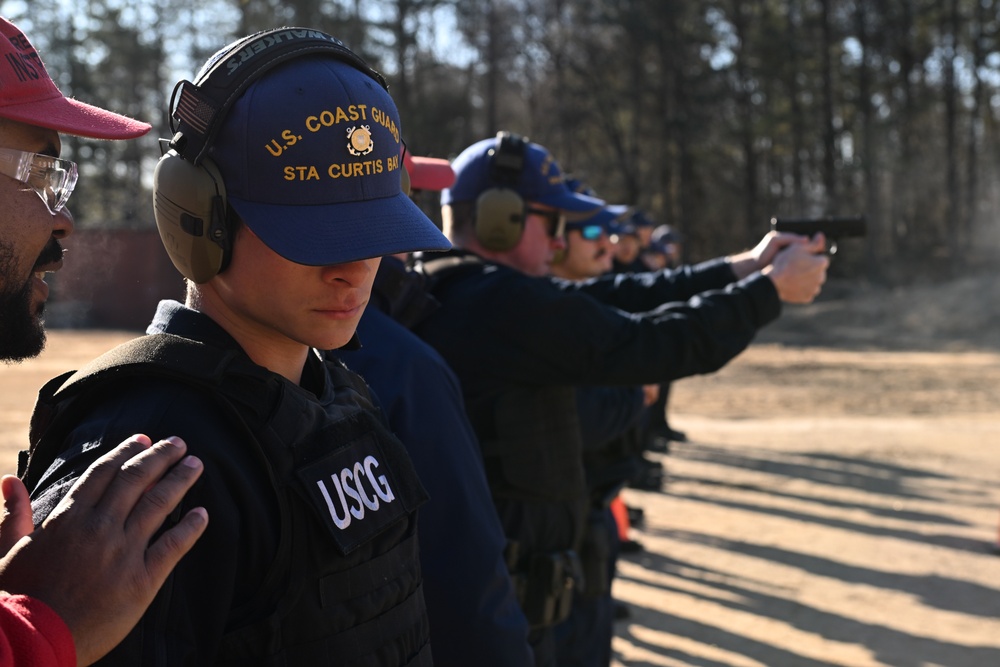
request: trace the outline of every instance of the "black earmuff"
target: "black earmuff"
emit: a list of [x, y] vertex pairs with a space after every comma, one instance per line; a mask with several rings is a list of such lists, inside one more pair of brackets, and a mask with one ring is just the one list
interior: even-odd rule
[[231, 252], [232, 234], [229, 226], [225, 187], [219, 170], [206, 156], [232, 106], [252, 83], [276, 66], [297, 57], [318, 54], [328, 55], [353, 66], [372, 77], [384, 88], [388, 87], [383, 77], [337, 39], [318, 30], [286, 27], [252, 34], [221, 50], [206, 63], [194, 82], [181, 81], [175, 86], [170, 104], [172, 140], [161, 140], [164, 152], [154, 172], [153, 187], [154, 216], [162, 241], [175, 267], [187, 278], [197, 283], [206, 282], [226, 268]]
[[507, 251], [517, 245], [523, 233], [525, 222], [525, 202], [515, 188], [523, 172], [528, 139], [509, 132], [498, 132], [495, 145], [490, 151], [490, 178], [497, 186], [484, 191], [477, 199], [475, 217], [475, 236], [484, 248], [495, 251]]

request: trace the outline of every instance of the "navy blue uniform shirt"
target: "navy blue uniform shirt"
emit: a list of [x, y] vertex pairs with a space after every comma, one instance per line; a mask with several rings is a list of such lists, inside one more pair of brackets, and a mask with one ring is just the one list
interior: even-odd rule
[[515, 598], [503, 556], [506, 541], [489, 493], [478, 444], [467, 418], [458, 381], [439, 354], [405, 328], [370, 304], [358, 327], [360, 350], [334, 352], [347, 366], [365, 379], [383, 406], [392, 430], [405, 446], [430, 499], [418, 512], [421, 563], [436, 666], [520, 667], [534, 663], [527, 641], [528, 624]]

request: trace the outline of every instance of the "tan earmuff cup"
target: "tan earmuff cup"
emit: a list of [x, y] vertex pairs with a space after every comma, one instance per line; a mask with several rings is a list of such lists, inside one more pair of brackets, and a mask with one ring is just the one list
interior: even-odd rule
[[180, 273], [196, 283], [204, 283], [219, 273], [225, 264], [228, 240], [224, 230], [213, 224], [214, 217], [220, 214], [215, 207], [224, 207], [225, 190], [221, 176], [210, 159], [203, 160], [201, 165], [195, 166], [171, 150], [159, 160], [154, 172], [154, 218], [163, 244], [172, 262]]
[[524, 201], [516, 190], [496, 188], [483, 192], [477, 200], [476, 220], [475, 225], [476, 237], [485, 248], [496, 251], [507, 251], [516, 246], [522, 235], [524, 226]]

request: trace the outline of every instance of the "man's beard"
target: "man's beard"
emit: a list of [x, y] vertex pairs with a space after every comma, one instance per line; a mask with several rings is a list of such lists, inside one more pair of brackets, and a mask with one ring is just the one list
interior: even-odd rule
[[[41, 319], [44, 303], [33, 312], [32, 308], [32, 276], [21, 286], [15, 285], [16, 255], [11, 245], [0, 243], [0, 284], [3, 288], [0, 292], [0, 361], [9, 362], [19, 362], [38, 355], [45, 346], [45, 333]], [[51, 260], [52, 256], [61, 256], [61, 249], [54, 239], [46, 247], [36, 265], [40, 266]]]

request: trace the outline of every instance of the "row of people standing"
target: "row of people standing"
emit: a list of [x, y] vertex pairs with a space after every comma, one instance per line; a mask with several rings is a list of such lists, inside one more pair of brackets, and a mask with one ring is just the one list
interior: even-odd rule
[[504, 132], [471, 145], [453, 161], [456, 182], [442, 193], [443, 228], [456, 248], [443, 254], [425, 254], [417, 268], [439, 305], [412, 328], [444, 357], [460, 381], [469, 418], [482, 450], [486, 475], [508, 544], [508, 563], [521, 606], [532, 629], [530, 639], [537, 665], [571, 664], [560, 654], [557, 627], [569, 617], [583, 568], [579, 558], [592, 505], [585, 467], [577, 388], [585, 386], [637, 386], [716, 370], [745, 348], [758, 329], [779, 316], [781, 300], [803, 302], [816, 296], [825, 275], [826, 259], [815, 254], [823, 244], [792, 237], [768, 236], [754, 250], [675, 271], [599, 277], [581, 281], [551, 280], [552, 263], [566, 250], [566, 225], [574, 235], [574, 221], [595, 214], [605, 202], [568, 188], [555, 158], [543, 146]]
[[[382, 77], [336, 39], [317, 30], [283, 28], [249, 36], [221, 49], [192, 81], [177, 84], [173, 139], [154, 176], [154, 213], [166, 250], [187, 281], [186, 302], [162, 302], [145, 335], [45, 385], [33, 425], [33, 455], [26, 471], [37, 522], [49, 515], [92, 462], [128, 434], [181, 435], [204, 463], [204, 472], [181, 507], [205, 507], [214, 519], [131, 633], [100, 664], [313, 664], [317, 665], [560, 664], [556, 627], [569, 618], [584, 570], [579, 558], [591, 505], [577, 388], [592, 385], [634, 387], [716, 370], [738, 354], [786, 303], [813, 299], [826, 273], [821, 242], [771, 234], [754, 250], [679, 270], [570, 282], [549, 279], [552, 263], [564, 246], [567, 218], [592, 216], [605, 202], [567, 188], [557, 161], [544, 147], [509, 132], [475, 143], [452, 163], [456, 180], [441, 195], [446, 239], [407, 197], [401, 186], [401, 123]], [[392, 272], [392, 255], [425, 250], [415, 274]], [[349, 350], [371, 340], [367, 361]], [[469, 586], [449, 585], [449, 573], [459, 573]], [[370, 300], [380, 305], [358, 329]], [[370, 379], [371, 387], [349, 368], [353, 363]]]
[[[569, 617], [555, 628], [557, 665], [610, 665], [615, 608], [611, 593], [618, 555], [621, 550], [620, 527], [611, 507], [625, 486], [651, 477], [642, 457], [640, 432], [649, 418], [648, 409], [656, 397], [658, 385], [640, 386], [577, 386], [577, 402], [583, 448], [582, 454], [588, 494], [588, 513], [579, 548], [584, 578], [577, 589]], [[624, 206], [605, 206], [586, 218], [567, 223], [565, 237], [566, 249], [557, 254], [551, 268], [553, 276], [565, 281], [582, 282], [612, 273], [618, 239], [629, 236], [634, 230], [626, 227], [624, 218], [631, 212]], [[573, 190], [593, 195], [593, 191], [579, 183]]]

